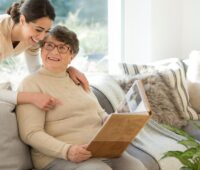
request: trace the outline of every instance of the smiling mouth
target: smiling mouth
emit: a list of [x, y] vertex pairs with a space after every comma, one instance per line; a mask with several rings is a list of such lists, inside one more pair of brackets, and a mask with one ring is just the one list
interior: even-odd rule
[[49, 60], [54, 61], [60, 61], [60, 59], [53, 57], [48, 57]]
[[31, 39], [34, 43], [38, 43], [39, 41], [38, 40], [33, 38], [32, 36]]

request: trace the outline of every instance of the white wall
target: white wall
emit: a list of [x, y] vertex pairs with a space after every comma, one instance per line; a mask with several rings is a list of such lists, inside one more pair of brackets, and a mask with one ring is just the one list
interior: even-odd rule
[[161, 59], [166, 58], [176, 57], [183, 58], [187, 58], [191, 50], [198, 49], [200, 50], [200, 0], [134, 0], [124, 0], [125, 5], [125, 19], [124, 30], [126, 31], [124, 35], [124, 53], [127, 62], [134, 63], [143, 63], [147, 62]]
[[200, 0], [183, 0], [183, 34], [182, 41], [183, 45], [182, 54], [183, 57], [187, 58], [191, 50], [200, 50]]
[[182, 18], [181, 14], [182, 12], [182, 6], [181, 4], [182, 0], [151, 0], [151, 34], [152, 38], [151, 45], [152, 50], [151, 55], [151, 59], [154, 60], [158, 60], [164, 58], [174, 57], [181, 56], [181, 38], [182, 32], [181, 28]]
[[145, 58], [146, 61], [149, 61], [150, 57], [149, 55], [150, 53], [150, 24], [150, 7], [149, 0], [124, 0], [124, 9], [125, 7], [124, 14], [124, 57], [126, 62], [134, 62]]

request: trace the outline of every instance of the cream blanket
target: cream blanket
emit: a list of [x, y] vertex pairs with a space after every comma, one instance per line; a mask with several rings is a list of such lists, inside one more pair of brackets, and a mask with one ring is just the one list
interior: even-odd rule
[[140, 132], [136, 137], [132, 144], [137, 147], [153, 156], [158, 162], [160, 166], [161, 170], [179, 170], [183, 165], [177, 160], [179, 159], [171, 158], [166, 158], [161, 160], [161, 158], [165, 152], [173, 150], [178, 150], [182, 151], [186, 149], [185, 148], [184, 146], [177, 143], [180, 140], [184, 139], [184, 138], [170, 131], [163, 127], [159, 124], [152, 120], [150, 120]]

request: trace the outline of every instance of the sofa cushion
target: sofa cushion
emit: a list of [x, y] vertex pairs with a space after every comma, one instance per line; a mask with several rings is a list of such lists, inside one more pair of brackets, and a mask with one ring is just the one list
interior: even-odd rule
[[93, 76], [93, 75], [88, 76], [89, 81], [91, 85], [92, 86], [105, 95], [105, 96], [109, 101], [112, 106], [113, 110], [117, 110], [116, 109], [121, 101], [123, 100], [124, 96], [125, 95], [123, 91], [115, 79], [111, 76], [103, 74], [99, 74], [101, 75], [97, 75]]
[[[150, 104], [153, 104], [154, 112], [161, 115], [165, 113], [162, 113], [166, 103], [171, 103], [173, 107], [177, 109], [176, 113], [180, 116], [185, 118], [186, 119], [196, 120], [200, 118], [198, 114], [192, 109], [189, 102], [189, 98], [187, 89], [186, 84], [185, 73], [183, 64], [180, 62], [174, 62], [167, 66], [161, 66], [157, 67], [153, 66], [139, 66], [136, 69], [137, 65], [133, 65], [135, 71], [130, 76], [130, 69], [129, 70], [129, 77], [132, 77], [134, 82], [134, 79], [143, 79], [148, 85], [148, 89], [146, 86], [147, 94], [148, 98], [152, 100]], [[124, 62], [122, 68], [126, 68], [130, 67], [130, 64], [126, 67]], [[186, 123], [184, 122], [176, 125], [183, 125]], [[154, 97], [156, 96], [161, 99], [160, 100], [160, 101]], [[175, 99], [174, 103], [172, 103], [172, 99]], [[126, 70], [126, 75], [128, 75], [128, 73]], [[165, 92], [162, 90], [167, 89]], [[172, 109], [171, 112], [174, 109], [170, 108], [167, 109]], [[163, 102], [161, 106], [160, 102]], [[125, 87], [127, 88], [126, 90], [130, 87]], [[167, 116], [171, 116], [169, 115], [164, 115]], [[172, 116], [170, 119], [173, 118]], [[173, 124], [175, 125], [177, 124], [174, 124], [176, 121]], [[173, 97], [176, 96], [175, 98]], [[166, 111], [167, 107], [165, 110]], [[179, 119], [174, 119], [177, 120]]]
[[[13, 111], [15, 107], [15, 105], [7, 102], [0, 101], [0, 169], [5, 170], [23, 170], [32, 169], [32, 164], [28, 146], [23, 143], [20, 139], [18, 135], [18, 130], [16, 116], [14, 112]], [[0, 87], [4, 89], [10, 89], [10, 87], [7, 83], [5, 84], [0, 84]]]
[[2, 82], [4, 83], [0, 83], [0, 89], [4, 89], [11, 90], [11, 83], [9, 82]]
[[0, 169], [7, 170], [20, 170], [31, 169], [32, 165], [28, 146], [27, 146], [19, 139], [18, 132], [16, 117], [15, 113], [7, 111], [10, 110], [14, 107], [12, 106], [8, 103], [6, 103], [0, 102], [0, 109], [1, 107], [0, 114], [0, 137], [1, 135], [0, 142], [0, 151], [1, 149], [0, 156]]

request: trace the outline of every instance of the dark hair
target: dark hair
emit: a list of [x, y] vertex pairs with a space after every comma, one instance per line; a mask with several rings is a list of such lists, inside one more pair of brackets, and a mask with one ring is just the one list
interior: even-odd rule
[[24, 15], [26, 19], [26, 23], [27, 22], [33, 21], [39, 19], [43, 17], [48, 17], [52, 20], [56, 19], [55, 18], [55, 12], [53, 7], [49, 0], [21, 0], [20, 2], [16, 2], [12, 4], [12, 6], [8, 9], [7, 10], [7, 14], [9, 14], [15, 23], [19, 23], [20, 14]]
[[77, 37], [76, 33], [70, 30], [66, 27], [64, 26], [58, 25], [54, 27], [53, 27], [49, 32], [48, 34], [42, 42], [41, 45], [42, 47], [44, 43], [48, 36], [51, 36], [57, 40], [66, 44], [70, 46], [71, 50], [71, 54], [72, 53], [76, 55], [78, 53], [79, 49], [79, 41]]

